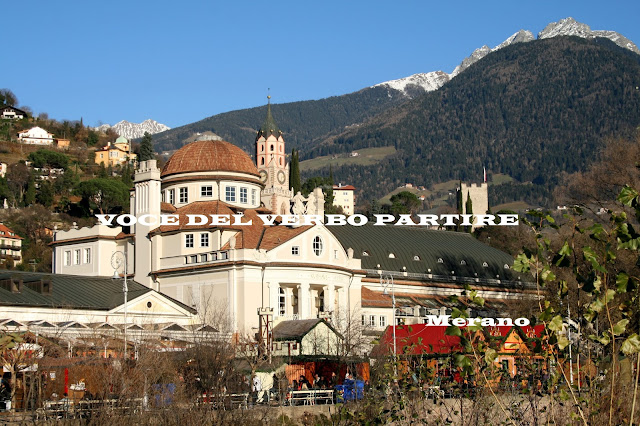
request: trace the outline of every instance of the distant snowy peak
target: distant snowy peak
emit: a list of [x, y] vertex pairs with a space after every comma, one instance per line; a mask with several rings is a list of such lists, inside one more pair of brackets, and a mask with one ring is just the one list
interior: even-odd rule
[[538, 35], [538, 39], [545, 39], [560, 36], [576, 36], [584, 38], [590, 38], [601, 37], [609, 39], [618, 45], [634, 52], [640, 54], [638, 47], [630, 40], [615, 31], [597, 30], [593, 30], [586, 24], [578, 22], [570, 17], [548, 24]]
[[536, 39], [533, 33], [527, 30], [520, 30], [492, 49], [485, 45], [477, 49], [468, 57], [463, 60], [461, 64], [457, 66], [451, 74], [451, 79], [474, 63], [483, 58], [490, 53], [516, 43], [528, 42]]
[[502, 48], [516, 43], [527, 42], [535, 40], [535, 37], [531, 31], [525, 30], [520, 30], [508, 38], [503, 42], [499, 45], [492, 49], [493, 52]]
[[430, 92], [438, 89], [450, 79], [448, 74], [442, 71], [436, 71], [432, 72], [415, 74], [404, 78], [389, 81], [377, 84], [371, 87], [376, 87], [381, 86], [391, 88], [403, 93], [405, 96], [412, 97], [417, 93]]
[[123, 120], [112, 126], [105, 124], [95, 128], [97, 131], [105, 131], [110, 128], [116, 132], [119, 136], [123, 136], [129, 139], [135, 139], [144, 136], [145, 131], [151, 134], [159, 133], [170, 129], [169, 127], [154, 120], [148, 119], [140, 123], [133, 123]]

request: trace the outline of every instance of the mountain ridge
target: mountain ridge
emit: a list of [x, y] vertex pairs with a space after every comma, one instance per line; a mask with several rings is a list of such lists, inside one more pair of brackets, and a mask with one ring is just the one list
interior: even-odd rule
[[134, 139], [141, 138], [145, 132], [152, 134], [160, 133], [171, 129], [171, 128], [152, 119], [147, 119], [140, 123], [134, 123], [124, 120], [121, 121], [112, 126], [108, 124], [102, 124], [94, 129], [100, 131], [105, 131], [108, 129], [112, 129], [120, 136], [126, 137], [128, 139]]

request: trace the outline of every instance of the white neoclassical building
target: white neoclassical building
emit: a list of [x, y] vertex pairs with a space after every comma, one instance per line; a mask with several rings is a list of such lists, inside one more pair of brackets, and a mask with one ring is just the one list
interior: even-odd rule
[[[273, 321], [327, 318], [334, 323], [357, 320], [362, 326], [380, 331], [394, 322], [422, 322], [426, 315], [450, 311], [456, 304], [448, 300], [448, 296], [461, 293], [466, 282], [487, 300], [486, 309], [507, 310], [510, 301], [518, 299], [531, 290], [510, 268], [513, 260], [510, 256], [479, 242], [467, 234], [393, 226], [325, 226], [321, 224], [302, 226], [265, 225], [258, 215], [288, 213], [293, 194], [289, 186], [284, 141], [268, 106], [266, 119], [256, 137], [256, 164], [238, 147], [220, 140], [198, 140], [179, 149], [160, 171], [154, 160], [141, 162], [136, 172], [129, 211], [135, 216], [169, 214], [178, 216], [178, 223], [161, 225], [101, 226], [56, 232], [53, 244], [53, 273], [110, 277], [114, 272], [109, 260], [115, 251], [128, 253], [128, 273], [139, 283], [198, 310], [201, 314], [224, 307], [236, 332], [244, 334], [255, 332], [260, 323], [259, 310], [273, 312]], [[242, 223], [223, 223], [189, 224], [188, 215], [242, 215]], [[396, 301], [394, 313], [392, 295]]]

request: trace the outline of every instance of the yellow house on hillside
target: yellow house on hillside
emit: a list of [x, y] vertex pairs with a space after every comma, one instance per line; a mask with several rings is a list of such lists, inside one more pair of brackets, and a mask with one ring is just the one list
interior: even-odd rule
[[137, 155], [131, 152], [131, 146], [128, 139], [124, 137], [118, 137], [114, 143], [109, 142], [106, 146], [96, 151], [95, 156], [95, 164], [104, 164], [105, 167], [122, 165], [127, 161], [132, 164], [136, 163]]

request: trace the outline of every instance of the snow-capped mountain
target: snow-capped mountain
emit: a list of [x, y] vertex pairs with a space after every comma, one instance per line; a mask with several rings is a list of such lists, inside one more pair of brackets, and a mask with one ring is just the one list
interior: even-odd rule
[[114, 130], [119, 136], [123, 136], [129, 139], [135, 139], [144, 136], [145, 131], [151, 134], [159, 133], [171, 129], [167, 126], [157, 122], [154, 120], [148, 119], [140, 123], [133, 123], [123, 120], [112, 126], [108, 124], [104, 124], [95, 128], [97, 131], [105, 131], [110, 128]]
[[630, 40], [615, 31], [599, 30], [593, 30], [586, 24], [578, 22], [570, 17], [548, 24], [538, 35], [538, 39], [543, 39], [560, 36], [576, 36], [584, 38], [590, 38], [601, 37], [609, 39], [618, 45], [634, 52], [640, 54], [638, 47]]
[[[473, 51], [471, 55], [465, 58], [449, 75], [442, 71], [415, 74], [408, 77], [377, 84], [371, 87], [387, 86], [387, 88], [397, 90], [404, 96], [411, 97], [418, 93], [436, 90], [470, 66], [490, 53], [516, 43], [527, 42], [537, 39], [533, 33], [527, 30], [520, 30], [492, 49], [485, 45]], [[576, 36], [586, 38], [604, 37], [609, 39], [618, 45], [634, 52], [640, 54], [638, 47], [630, 40], [616, 32], [603, 30], [592, 30], [588, 25], [581, 23], [570, 17], [548, 24], [538, 35], [538, 39], [543, 39], [560, 36]], [[391, 90], [388, 96], [392, 96]]]
[[481, 59], [491, 52], [496, 51], [510, 45], [517, 43], [535, 40], [535, 37], [531, 31], [525, 30], [520, 30], [492, 49], [485, 45], [477, 49], [468, 57], [463, 60], [461, 64], [457, 66], [451, 74], [451, 79], [474, 63]]
[[384, 86], [401, 92], [406, 96], [411, 97], [417, 90], [418, 93], [432, 91], [436, 90], [451, 79], [448, 74], [442, 71], [435, 71], [433, 72], [416, 74], [403, 78], [389, 81], [372, 86], [373, 87]]

